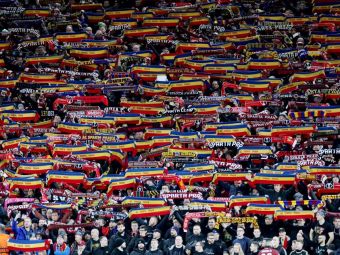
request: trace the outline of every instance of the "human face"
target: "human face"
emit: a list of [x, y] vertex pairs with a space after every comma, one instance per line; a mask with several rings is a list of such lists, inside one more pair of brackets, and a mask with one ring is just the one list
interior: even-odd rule
[[62, 245], [64, 242], [64, 238], [63, 240], [62, 236], [58, 236], [57, 240], [57, 244], [60, 245]]
[[214, 235], [208, 235], [207, 239], [209, 244], [213, 244], [215, 240]]
[[303, 246], [303, 243], [299, 242], [296, 242], [295, 245], [295, 249], [298, 250], [302, 250]]
[[277, 248], [279, 245], [279, 239], [277, 237], [273, 237], [272, 242], [272, 246], [273, 248]]
[[132, 231], [137, 231], [138, 229], [138, 224], [136, 223], [132, 223], [131, 226]]
[[105, 247], [108, 246], [108, 239], [104, 236], [100, 239], [100, 243], [101, 247]]
[[99, 237], [99, 231], [96, 229], [92, 229], [91, 232], [91, 238], [95, 240], [97, 240]]
[[336, 229], [339, 229], [340, 227], [340, 218], [335, 218], [333, 222], [334, 225]]
[[155, 250], [158, 249], [158, 245], [159, 245], [158, 241], [156, 239], [152, 239], [151, 242], [151, 248]]
[[244, 234], [244, 229], [240, 228], [237, 228], [237, 238], [243, 238]]
[[274, 184], [274, 188], [275, 192], [279, 192], [280, 191], [282, 186], [279, 184]]
[[145, 237], [147, 233], [146, 229], [142, 228], [139, 230], [139, 232], [140, 236]]
[[253, 234], [255, 235], [253, 236], [257, 238], [260, 237], [261, 233], [262, 232], [258, 229], [254, 229]]
[[59, 218], [59, 216], [57, 212], [53, 212], [52, 215], [52, 220], [55, 222], [57, 222]]
[[121, 224], [117, 226], [117, 229], [119, 233], [123, 233], [125, 229], [125, 228], [124, 224]]
[[215, 226], [215, 220], [213, 219], [209, 219], [208, 224], [209, 228], [214, 228]]
[[194, 226], [193, 229], [193, 234], [196, 235], [200, 235], [201, 231], [201, 230], [200, 226]]
[[179, 247], [183, 244], [183, 240], [181, 236], [176, 236], [175, 241], [175, 245]]
[[24, 223], [24, 227], [26, 228], [30, 228], [32, 224], [32, 222], [30, 218], [25, 218]]

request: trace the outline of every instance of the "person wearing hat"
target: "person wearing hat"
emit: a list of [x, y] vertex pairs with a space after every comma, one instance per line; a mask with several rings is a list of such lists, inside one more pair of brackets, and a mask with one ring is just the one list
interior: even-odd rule
[[77, 255], [78, 253], [78, 249], [81, 244], [85, 244], [83, 240], [83, 235], [82, 231], [78, 230], [77, 230], [75, 234], [75, 240], [71, 246], [70, 249], [71, 249], [71, 253], [69, 254], [73, 255]]
[[319, 235], [325, 235], [327, 239], [326, 238], [327, 242], [326, 245], [331, 245], [334, 239], [334, 234], [332, 225], [325, 220], [326, 213], [325, 211], [321, 209], [316, 213], [316, 217], [317, 221], [313, 223], [311, 230], [310, 228], [309, 238], [316, 243], [317, 243], [317, 239]]
[[146, 253], [146, 249], [145, 244], [143, 239], [139, 239], [136, 243], [136, 244], [133, 251], [129, 254], [132, 255], [144, 255]]
[[277, 222], [275, 221], [273, 221], [273, 215], [266, 215], [263, 223], [263, 221], [258, 222], [260, 223], [260, 227], [262, 234], [264, 238], [272, 238], [278, 233], [278, 229]]
[[128, 244], [130, 242], [131, 238], [127, 233], [125, 229], [125, 226], [123, 221], [119, 221], [117, 224], [117, 233], [111, 236], [110, 240], [109, 241], [109, 248], [110, 252], [112, 252], [114, 248], [113, 245], [115, 241], [117, 238], [121, 238]]
[[141, 225], [139, 229], [139, 235], [136, 237], [132, 238], [132, 239], [128, 245], [127, 250], [128, 253], [132, 252], [132, 251], [136, 245], [136, 244], [141, 238], [144, 242], [144, 243], [148, 244], [150, 239], [148, 235], [147, 234], [147, 226], [145, 225]]
[[117, 238], [114, 243], [114, 247], [115, 247], [111, 254], [112, 255], [127, 255], [126, 246], [126, 242], [121, 238]]
[[163, 250], [166, 251], [167, 251], [169, 247], [173, 246], [175, 243], [175, 239], [179, 232], [179, 230], [176, 226], [172, 226], [174, 227], [171, 227], [170, 232], [170, 237], [164, 241], [163, 246]]
[[[155, 229], [153, 230], [153, 234], [152, 238], [158, 241], [158, 245], [159, 247], [163, 247], [164, 245], [164, 240], [162, 238], [162, 233], [160, 229]], [[150, 244], [151, 246], [151, 243]]]

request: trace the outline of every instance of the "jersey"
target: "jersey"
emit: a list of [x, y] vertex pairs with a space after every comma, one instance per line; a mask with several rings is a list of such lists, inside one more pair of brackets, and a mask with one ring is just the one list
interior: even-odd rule
[[279, 253], [276, 249], [270, 248], [264, 248], [266, 249], [262, 249], [258, 254], [259, 255], [279, 255]]

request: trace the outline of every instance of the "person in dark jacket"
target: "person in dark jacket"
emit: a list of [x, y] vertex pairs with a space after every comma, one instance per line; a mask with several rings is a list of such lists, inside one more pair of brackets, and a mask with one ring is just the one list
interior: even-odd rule
[[83, 251], [83, 255], [90, 255], [94, 254], [95, 251], [100, 248], [99, 234], [99, 230], [95, 228], [91, 230], [91, 236], [90, 240], [87, 241], [85, 250]]
[[126, 246], [126, 242], [121, 238], [117, 238], [114, 243], [114, 249], [111, 254], [112, 255], [127, 255]]
[[148, 244], [150, 239], [147, 234], [147, 226], [143, 225], [139, 227], [139, 236], [137, 237], [132, 238], [129, 244], [128, 243], [127, 251], [129, 254], [133, 250], [137, 243], [140, 239], [143, 239], [144, 243], [147, 244]]
[[258, 190], [261, 195], [268, 195], [272, 203], [279, 200], [288, 200], [289, 197], [293, 194], [295, 190], [295, 186], [292, 186], [286, 190], [283, 190], [281, 184], [274, 184], [274, 189], [271, 189], [265, 188], [261, 185], [256, 185], [256, 189]]
[[109, 241], [109, 251], [112, 252], [113, 250], [113, 245], [114, 241], [118, 238], [122, 238], [127, 244], [130, 242], [131, 238], [127, 233], [125, 227], [124, 222], [121, 221], [117, 223], [117, 233], [111, 236], [110, 240]]
[[159, 247], [159, 241], [156, 239], [152, 239], [150, 243], [150, 248], [146, 253], [146, 255], [163, 255], [164, 253]]
[[205, 243], [204, 248], [204, 252], [208, 255], [221, 255], [223, 254], [223, 250], [215, 243], [215, 236], [212, 232], [207, 235], [207, 241]]
[[146, 251], [145, 244], [143, 239], [139, 239], [136, 243], [136, 245], [134, 249], [130, 254], [131, 255], [144, 255]]
[[100, 240], [100, 247], [94, 251], [93, 255], [106, 255], [110, 254], [109, 248], [108, 245], [108, 240], [106, 236], [101, 236], [99, 240]]
[[169, 248], [168, 253], [168, 255], [183, 255], [187, 254], [185, 252], [185, 246], [183, 244], [183, 238], [181, 236], [177, 236], [175, 239], [175, 244]]
[[176, 228], [175, 226], [170, 229], [170, 237], [163, 242], [163, 251], [167, 251], [169, 247], [173, 246], [175, 243], [175, 239], [177, 235], [178, 237], [178, 231], [179, 231], [177, 227]]
[[201, 232], [201, 226], [197, 224], [193, 226], [193, 231], [192, 233], [188, 232], [186, 242], [187, 240], [186, 249], [188, 251], [192, 251], [195, 246], [196, 243], [200, 241], [204, 241], [205, 239]]

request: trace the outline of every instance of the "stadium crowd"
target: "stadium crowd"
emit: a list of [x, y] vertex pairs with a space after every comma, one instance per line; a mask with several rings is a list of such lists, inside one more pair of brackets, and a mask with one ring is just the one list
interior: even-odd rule
[[0, 249], [0, 254], [41, 255], [236, 255], [340, 255], [340, 160], [339, 134], [340, 112], [339, 97], [340, 9], [337, 0], [260, 0], [182, 0], [174, 1], [137, 0], [73, 1], [51, 0], [0, 0]]

